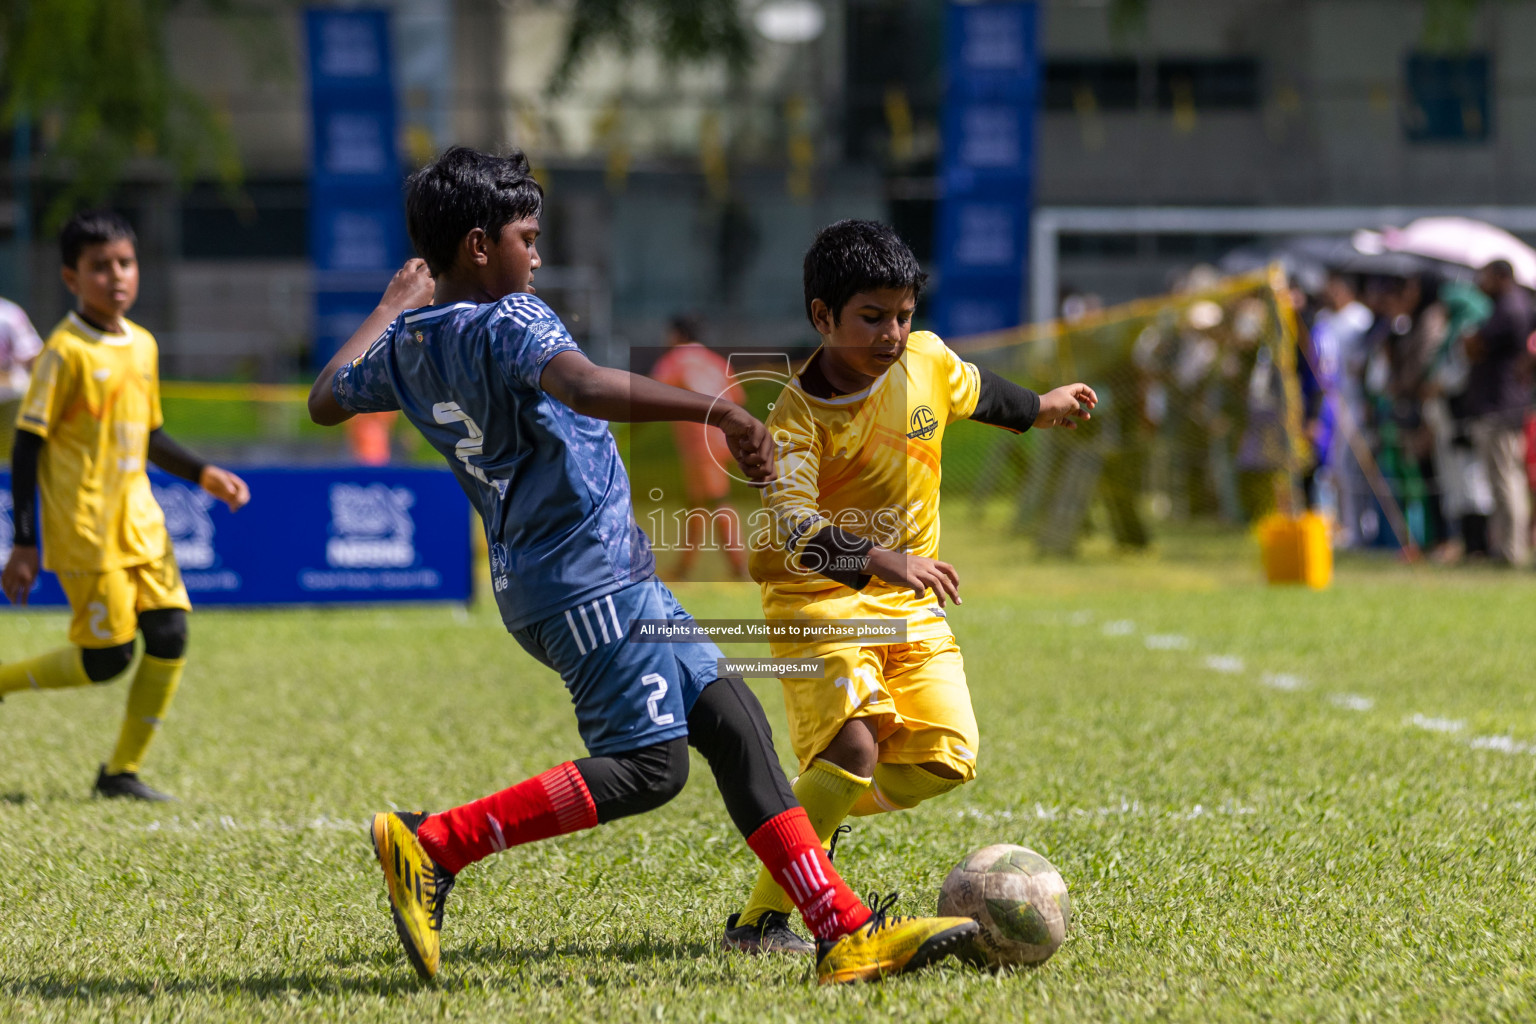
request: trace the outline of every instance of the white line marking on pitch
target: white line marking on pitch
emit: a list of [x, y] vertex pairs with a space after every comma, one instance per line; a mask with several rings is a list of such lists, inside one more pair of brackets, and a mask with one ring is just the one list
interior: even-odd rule
[[1219, 672], [1234, 674], [1243, 672], [1246, 664], [1242, 658], [1228, 655], [1212, 655], [1205, 658], [1204, 663], [1206, 667]]
[[1374, 701], [1370, 698], [1352, 694], [1338, 693], [1330, 696], [1331, 703], [1343, 709], [1360, 712], [1370, 711], [1374, 706]]
[[366, 821], [339, 819], [323, 815], [304, 822], [275, 822], [268, 820], [253, 822], [241, 822], [228, 815], [223, 815], [213, 822], [194, 819], [183, 822], [178, 816], [165, 821], [155, 821], [143, 826], [143, 831], [179, 833], [192, 832], [249, 831], [299, 832], [308, 831], [356, 831], [366, 827]]
[[956, 818], [991, 822], [1034, 819], [1049, 821], [1061, 818], [1110, 817], [1157, 817], [1184, 820], [1213, 815], [1250, 815], [1258, 813], [1256, 808], [1228, 799], [1217, 805], [1206, 806], [1200, 803], [1178, 808], [1161, 808], [1148, 805], [1139, 800], [1122, 799], [1119, 803], [1092, 808], [1048, 806], [1037, 803], [1032, 807], [991, 811], [969, 808], [956, 811]]
[[1150, 650], [1186, 650], [1192, 648], [1192, 641], [1187, 637], [1175, 634], [1149, 634], [1144, 639], [1145, 647]]
[[1116, 620], [1105, 624], [1101, 629], [1104, 636], [1125, 636], [1133, 634], [1137, 628], [1132, 620]]
[[1536, 745], [1516, 740], [1512, 737], [1506, 736], [1477, 736], [1468, 741], [1468, 746], [1475, 750], [1489, 750], [1511, 755], [1536, 754]]
[[1466, 726], [1466, 722], [1462, 720], [1431, 717], [1416, 713], [1406, 719], [1406, 723], [1415, 727], [1429, 731], [1448, 733], [1461, 732]]
[[1302, 689], [1306, 686], [1306, 681], [1298, 675], [1287, 673], [1265, 673], [1261, 678], [1261, 683], [1271, 688], [1288, 692], [1293, 692]]

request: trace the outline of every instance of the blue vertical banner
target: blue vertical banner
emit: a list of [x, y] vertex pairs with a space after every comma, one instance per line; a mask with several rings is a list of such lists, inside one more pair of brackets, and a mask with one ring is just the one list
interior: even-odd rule
[[945, 94], [942, 121], [941, 184], [937, 252], [938, 286], [932, 315], [940, 335], [956, 337], [1013, 327], [1022, 322], [1025, 266], [1035, 164], [1035, 120], [1040, 88], [1037, 3], [1032, 0], [949, 1], [946, 12]]
[[392, 71], [389, 17], [387, 11], [356, 8], [312, 8], [306, 12], [311, 122], [309, 245], [315, 284], [315, 343], [312, 359], [322, 365], [373, 309], [392, 272], [406, 258], [407, 248], [403, 217], [396, 100]]

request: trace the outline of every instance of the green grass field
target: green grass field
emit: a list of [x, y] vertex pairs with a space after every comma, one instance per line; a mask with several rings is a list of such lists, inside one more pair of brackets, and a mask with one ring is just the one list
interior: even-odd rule
[[[1334, 589], [1321, 593], [1263, 587], [1243, 538], [1168, 541], [1163, 556], [1041, 564], [1024, 547], [967, 540], [955, 515], [948, 553], [964, 573], [966, 604], [954, 614], [983, 728], [982, 775], [972, 786], [907, 814], [858, 821], [838, 863], [859, 890], [899, 888], [906, 912], [931, 911], [944, 873], [969, 849], [993, 842], [1025, 843], [1050, 857], [1070, 884], [1076, 919], [1067, 945], [1044, 967], [999, 978], [954, 965], [872, 986], [818, 991], [806, 961], [746, 959], [717, 951], [718, 928], [748, 887], [755, 866], [728, 822], [701, 761], [685, 794], [658, 813], [497, 856], [465, 873], [449, 904], [440, 985], [419, 986], [398, 948], [362, 823], [374, 809], [440, 807], [489, 792], [581, 752], [563, 688], [502, 632], [491, 608], [198, 613], [187, 680], [144, 776], [183, 799], [162, 808], [92, 802], [85, 794], [114, 734], [126, 686], [10, 698], [0, 713], [0, 1018], [35, 1020], [483, 1020], [680, 1021], [1529, 1020], [1536, 1016], [1536, 662], [1531, 575], [1411, 570], [1382, 561], [1345, 562]], [[64, 640], [59, 614], [0, 614], [0, 657], [39, 652]], [[752, 588], [698, 584], [679, 593], [698, 616], [753, 615]], [[754, 683], [782, 735], [777, 684]]]

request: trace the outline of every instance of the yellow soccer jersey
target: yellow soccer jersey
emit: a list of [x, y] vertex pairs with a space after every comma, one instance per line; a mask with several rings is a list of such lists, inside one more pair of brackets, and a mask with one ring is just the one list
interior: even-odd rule
[[[805, 569], [801, 560], [807, 540], [834, 525], [889, 549], [929, 558], [937, 556], [940, 537], [939, 507], [942, 441], [947, 424], [971, 416], [979, 399], [979, 370], [961, 359], [931, 332], [912, 332], [902, 359], [863, 392], [825, 400], [806, 393], [798, 375], [785, 387], [766, 423], [775, 444], [778, 478], [764, 493], [769, 527], [755, 539], [750, 566], [761, 587], [766, 618], [902, 618], [908, 622], [908, 642], [949, 635], [950, 629], [932, 592], [917, 600], [909, 589], [873, 579], [859, 592]], [[808, 645], [774, 644], [775, 654], [790, 656]]]
[[153, 496], [145, 466], [149, 431], [162, 426], [156, 343], [150, 332], [128, 321], [125, 335], [102, 333], [71, 312], [52, 332], [38, 361], [17, 419], [17, 427], [46, 439], [39, 462], [44, 566], [56, 572], [106, 572], [161, 558], [168, 546], [163, 514]]

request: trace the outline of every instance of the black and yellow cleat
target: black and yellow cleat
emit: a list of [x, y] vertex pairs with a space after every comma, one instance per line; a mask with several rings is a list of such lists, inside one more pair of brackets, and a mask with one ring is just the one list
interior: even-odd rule
[[840, 984], [874, 980], [923, 968], [964, 949], [980, 927], [972, 918], [956, 917], [919, 918], [888, 915], [898, 896], [894, 892], [882, 902], [877, 894], [872, 893], [868, 901], [873, 911], [867, 922], [838, 940], [818, 942], [817, 976], [820, 984]]
[[793, 931], [789, 924], [789, 914], [774, 911], [770, 911], [763, 914], [755, 924], [738, 924], [739, 914], [733, 914], [728, 917], [721, 948], [755, 955], [771, 953], [810, 954], [816, 952], [816, 946]]
[[384, 873], [394, 922], [403, 947], [414, 968], [423, 979], [432, 980], [440, 967], [440, 935], [446, 899], [455, 882], [455, 876], [435, 864], [416, 838], [416, 831], [428, 815], [420, 812], [388, 812], [374, 815], [371, 825], [371, 836], [375, 852]]

